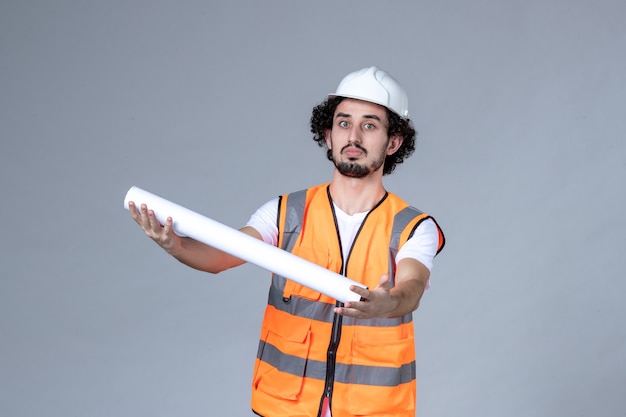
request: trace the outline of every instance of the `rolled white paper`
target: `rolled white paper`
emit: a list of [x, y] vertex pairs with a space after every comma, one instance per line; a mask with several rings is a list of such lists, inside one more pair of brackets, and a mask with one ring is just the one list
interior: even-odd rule
[[361, 297], [349, 289], [351, 285], [365, 287], [364, 285], [290, 253], [280, 248], [268, 244], [251, 236], [195, 212], [135, 186], [128, 190], [124, 202], [124, 207], [129, 210], [128, 202], [133, 201], [138, 209], [141, 204], [146, 204], [148, 208], [154, 211], [156, 218], [164, 225], [167, 218], [172, 216], [173, 222], [173, 229], [177, 234], [189, 237], [282, 276], [342, 302], [358, 301]]

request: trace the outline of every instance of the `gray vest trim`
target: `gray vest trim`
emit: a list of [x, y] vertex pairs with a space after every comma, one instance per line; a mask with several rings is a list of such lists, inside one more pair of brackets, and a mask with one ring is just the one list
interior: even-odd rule
[[291, 252], [301, 232], [301, 226], [303, 222], [304, 210], [306, 199], [306, 190], [302, 190], [297, 192], [289, 194], [287, 202], [283, 238], [282, 245], [282, 249]]
[[[415, 362], [413, 361], [398, 368], [358, 365], [335, 364], [335, 382], [347, 384], [356, 384], [382, 386], [387, 386], [391, 387], [410, 382], [416, 378], [416, 369]], [[260, 342], [258, 358], [283, 372], [298, 376], [321, 380], [325, 380], [326, 370], [326, 362], [308, 360], [291, 355], [286, 355], [269, 343]]]
[[[311, 300], [295, 296], [284, 299], [283, 294], [285, 279], [279, 276], [275, 275], [269, 292], [268, 303], [278, 310], [291, 314], [291, 315], [329, 323], [333, 323], [334, 311], [335, 305]], [[357, 325], [366, 326], [370, 326], [389, 327], [412, 322], [412, 314], [409, 313], [401, 317], [395, 318], [360, 319], [344, 316], [342, 320], [343, 326]]]
[[395, 272], [396, 268], [395, 259], [400, 247], [400, 238], [402, 233], [409, 223], [416, 217], [424, 213], [413, 207], [407, 207], [395, 215], [389, 247], [388, 269], [391, 282], [392, 285], [395, 285]]

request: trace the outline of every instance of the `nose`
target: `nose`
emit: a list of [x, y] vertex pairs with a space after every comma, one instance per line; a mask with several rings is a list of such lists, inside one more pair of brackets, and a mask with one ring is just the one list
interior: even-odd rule
[[348, 139], [350, 143], [361, 143], [361, 133], [358, 126], [352, 126], [349, 131], [348, 134]]

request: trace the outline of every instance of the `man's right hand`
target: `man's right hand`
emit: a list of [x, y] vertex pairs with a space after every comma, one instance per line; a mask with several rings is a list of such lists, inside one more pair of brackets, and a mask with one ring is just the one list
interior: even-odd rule
[[[195, 269], [215, 274], [235, 266], [241, 265], [244, 261], [234, 256], [189, 237], [182, 237], [176, 234], [173, 229], [173, 219], [168, 217], [164, 225], [161, 225], [154, 212], [148, 208], [146, 204], [142, 204], [139, 211], [133, 201], [129, 201], [128, 206], [132, 218], [144, 231], [148, 236], [171, 255], [179, 261]], [[254, 228], [247, 226], [239, 230], [242, 232], [262, 240], [261, 236]]]
[[142, 204], [139, 212], [133, 201], [129, 201], [128, 204], [131, 217], [144, 231], [148, 237], [149, 237], [170, 254], [181, 247], [181, 239], [173, 230], [173, 219], [170, 217], [167, 218], [165, 225], [161, 225], [159, 221], [156, 217], [153, 210], [149, 209], [146, 204]]

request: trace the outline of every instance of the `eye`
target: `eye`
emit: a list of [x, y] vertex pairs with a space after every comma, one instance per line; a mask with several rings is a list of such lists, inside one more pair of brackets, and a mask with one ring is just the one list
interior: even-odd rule
[[377, 127], [373, 124], [371, 123], [367, 123], [364, 125], [364, 129], [367, 130], [372, 130], [376, 128]]
[[339, 121], [338, 125], [343, 128], [347, 128], [349, 125], [349, 123], [347, 121], [343, 120], [341, 121]]

